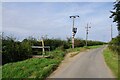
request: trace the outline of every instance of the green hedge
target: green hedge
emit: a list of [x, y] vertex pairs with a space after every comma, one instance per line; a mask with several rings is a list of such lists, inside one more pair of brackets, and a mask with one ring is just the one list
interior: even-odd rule
[[[14, 62], [24, 60], [29, 58], [29, 55], [40, 54], [38, 55], [42, 54], [42, 49], [32, 49], [31, 46], [40, 46], [42, 45], [41, 42], [40, 42], [36, 39], [31, 37], [27, 38], [22, 41], [18, 41], [14, 38], [13, 37], [3, 36], [2, 41], [2, 64], [8, 63], [10, 62]], [[66, 40], [56, 39], [52, 38], [52, 39], [45, 38], [44, 40], [45, 46], [50, 46], [50, 49], [51, 51], [56, 49], [57, 48], [62, 49], [60, 50], [64, 51], [69, 48], [71, 48], [71, 38], [70, 38]], [[81, 47], [85, 46], [85, 40], [82, 40], [77, 38], [76, 40], [75, 38], [75, 47]], [[97, 41], [88, 41], [88, 46], [99, 45], [104, 44], [103, 42]]]
[[117, 38], [113, 38], [113, 40], [111, 40], [110, 44], [109, 42], [109, 47], [112, 51], [117, 52], [120, 56], [120, 36], [115, 37]]
[[10, 62], [14, 62], [26, 59], [27, 57], [28, 59], [28, 55], [31, 54], [31, 50], [32, 50], [30, 45], [32, 45], [28, 42], [22, 42], [16, 41], [12, 38], [7, 37], [9, 38], [5, 39], [3, 39], [2, 42], [2, 64], [4, 64]]
[[[7, 37], [3, 37], [2, 40], [2, 60], [3, 58], [2, 63], [3, 64], [11, 62], [14, 62], [24, 60], [29, 58], [29, 55], [34, 54], [35, 50], [37, 53], [37, 54], [41, 52], [42, 54], [42, 49], [40, 49], [34, 50], [30, 47], [34, 45], [35, 46], [41, 46], [42, 44], [34, 38], [30, 38], [30, 37], [25, 39], [22, 41], [21, 42], [16, 40], [15, 38], [6, 36]], [[59, 47], [61, 47], [62, 50], [67, 49], [70, 47], [68, 43], [66, 42], [68, 41], [57, 39], [46, 39], [44, 40], [45, 46], [50, 46], [51, 49], [49, 50], [54, 50]]]

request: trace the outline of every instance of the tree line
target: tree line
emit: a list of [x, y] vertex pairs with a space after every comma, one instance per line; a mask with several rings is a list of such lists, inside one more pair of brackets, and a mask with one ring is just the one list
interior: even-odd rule
[[[35, 49], [37, 50], [32, 49], [31, 45], [32, 46], [42, 46], [42, 45], [36, 38], [30, 37], [25, 39], [21, 41], [16, 40], [16, 38], [8, 36], [2, 36], [2, 38], [0, 38], [2, 41], [2, 64], [8, 63], [11, 62], [15, 62], [23, 60], [30, 58], [31, 57], [28, 55], [33, 55], [42, 53], [42, 50], [40, 49]], [[56, 49], [57, 48], [62, 49], [60, 50], [65, 50], [71, 48], [72, 44], [71, 42], [71, 38], [67, 38], [67, 40], [64, 40], [52, 38], [51, 39], [49, 38], [44, 38], [44, 42], [45, 46], [50, 46], [50, 49], [51, 51]], [[77, 38], [75, 40], [75, 47], [81, 47], [85, 46], [85, 40], [84, 40]], [[88, 46], [99, 45], [105, 44], [103, 43], [105, 42], [95, 41], [90, 41], [92, 40], [88, 41]]]

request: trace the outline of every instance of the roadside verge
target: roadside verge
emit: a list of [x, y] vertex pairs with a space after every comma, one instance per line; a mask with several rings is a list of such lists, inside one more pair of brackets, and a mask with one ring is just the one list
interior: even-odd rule
[[113, 73], [113, 74], [117, 79], [118, 75], [120, 78], [120, 74], [118, 74], [118, 57], [117, 53], [116, 53], [112, 51], [108, 48], [107, 48], [105, 49], [104, 49], [103, 53], [105, 60], [106, 63]]

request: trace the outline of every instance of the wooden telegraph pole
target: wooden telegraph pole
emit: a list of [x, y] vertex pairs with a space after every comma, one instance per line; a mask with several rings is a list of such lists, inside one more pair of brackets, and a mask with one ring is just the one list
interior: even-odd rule
[[92, 28], [88, 26], [88, 22], [87, 24], [87, 27], [85, 27], [86, 29], [86, 47], [87, 45], [88, 34], [89, 28]]

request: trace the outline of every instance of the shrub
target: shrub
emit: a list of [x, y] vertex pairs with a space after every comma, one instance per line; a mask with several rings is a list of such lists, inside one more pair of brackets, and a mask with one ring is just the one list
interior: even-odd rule
[[31, 44], [28, 42], [22, 41], [24, 42], [15, 41], [15, 38], [9, 37], [5, 37], [7, 38], [3, 38], [2, 41], [2, 47], [3, 45], [2, 52], [2, 60], [3, 58], [2, 63], [3, 64], [11, 62], [14, 62], [26, 59], [30, 56], [27, 55], [31, 54], [32, 50], [31, 48]]
[[120, 36], [119, 36], [115, 38], [111, 41], [110, 42], [108, 47], [113, 51], [116, 52], [120, 55]]
[[83, 47], [85, 45], [85, 41], [80, 39], [75, 39], [75, 41], [74, 46], [77, 47]]

